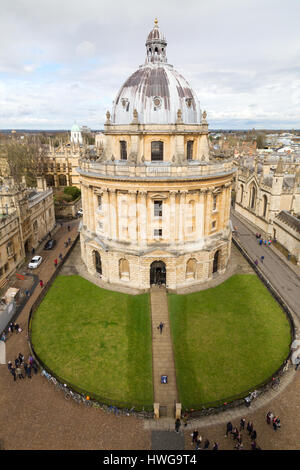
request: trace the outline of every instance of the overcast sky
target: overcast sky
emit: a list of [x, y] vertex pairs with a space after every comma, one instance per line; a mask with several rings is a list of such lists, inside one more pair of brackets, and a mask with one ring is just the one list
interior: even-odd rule
[[106, 114], [122, 84], [145, 60], [145, 40], [154, 24], [154, 17], [158, 18], [160, 28], [166, 37], [168, 62], [186, 78], [198, 96], [202, 110], [206, 110], [210, 128], [300, 128], [300, 0], [84, 0], [0, 0], [0, 128], [55, 129], [70, 129], [74, 122], [96, 129], [102, 129]]

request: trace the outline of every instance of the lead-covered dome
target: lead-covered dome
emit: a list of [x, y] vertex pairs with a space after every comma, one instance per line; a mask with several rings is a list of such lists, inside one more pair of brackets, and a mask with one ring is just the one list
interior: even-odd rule
[[180, 118], [184, 124], [199, 124], [201, 119], [200, 105], [196, 95], [184, 77], [175, 70], [172, 65], [167, 63], [166, 50], [167, 43], [165, 38], [160, 31], [156, 19], [155, 26], [149, 34], [146, 43], [146, 57], [145, 64], [142, 66], [128, 78], [121, 88], [113, 105], [112, 122], [115, 124], [128, 124], [132, 122], [134, 118], [134, 111], [136, 109], [138, 121], [143, 124], [175, 124]]

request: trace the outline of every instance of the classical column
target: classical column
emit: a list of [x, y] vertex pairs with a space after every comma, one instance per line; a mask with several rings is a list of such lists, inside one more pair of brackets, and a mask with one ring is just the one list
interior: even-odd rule
[[186, 203], [186, 195], [188, 191], [186, 190], [181, 190], [180, 192], [180, 196], [179, 223], [179, 230], [178, 239], [179, 243], [184, 241], [185, 237], [185, 223]]
[[137, 209], [136, 205], [137, 191], [135, 190], [132, 190], [128, 191], [129, 195], [129, 222], [128, 220], [129, 236], [130, 240], [134, 243], [136, 243], [137, 239], [137, 219], [136, 215]]
[[110, 223], [110, 237], [114, 240], [118, 239], [117, 238], [117, 214], [116, 193], [116, 189], [109, 189], [109, 199], [110, 203], [109, 203]]
[[179, 191], [170, 191], [170, 198], [169, 196], [170, 206], [169, 214], [170, 220], [170, 226], [169, 224], [170, 230], [170, 242], [172, 245], [175, 241], [176, 237], [176, 195]]
[[204, 191], [200, 189], [198, 195], [198, 203], [196, 206], [196, 240], [203, 237], [204, 236], [205, 216], [205, 193]]
[[139, 216], [138, 220], [139, 232], [139, 240], [141, 244], [146, 245], [147, 243], [147, 191], [139, 191]]
[[104, 234], [106, 238], [111, 238], [110, 231], [110, 222], [109, 203], [109, 198], [108, 189], [106, 188], [104, 189], [103, 190], [103, 222], [104, 224], [103, 228]]

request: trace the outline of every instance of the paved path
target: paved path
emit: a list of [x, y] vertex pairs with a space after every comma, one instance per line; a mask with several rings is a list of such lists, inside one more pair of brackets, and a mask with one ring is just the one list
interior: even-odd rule
[[[260, 246], [255, 236], [255, 232], [249, 224], [236, 216], [236, 213], [232, 212], [231, 217], [234, 226], [238, 226], [237, 235], [240, 242], [247, 251], [252, 260], [258, 259], [258, 266], [285, 301], [294, 314], [294, 320], [297, 328], [300, 328], [300, 279], [296, 272], [288, 266], [287, 262], [282, 259], [278, 254], [268, 247]], [[262, 263], [260, 259], [261, 256], [265, 256]]]
[[[161, 287], [153, 286], [150, 293], [151, 301], [152, 335], [153, 380], [154, 392], [154, 402], [160, 404], [160, 413], [166, 414], [169, 418], [174, 417], [175, 404], [178, 402], [175, 369], [173, 349], [170, 327], [169, 315], [167, 297], [165, 288]], [[169, 381], [165, 384], [161, 384], [161, 376], [166, 375]], [[164, 326], [161, 334], [158, 325], [162, 322]]]

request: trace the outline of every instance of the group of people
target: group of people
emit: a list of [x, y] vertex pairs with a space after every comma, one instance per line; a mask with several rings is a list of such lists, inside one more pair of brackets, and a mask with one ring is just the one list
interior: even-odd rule
[[[22, 353], [19, 353], [18, 357], [14, 359], [14, 363], [13, 365], [12, 361], [8, 361], [8, 364], [7, 364], [9, 372], [11, 373], [15, 382], [17, 379], [25, 379], [25, 377], [32, 378], [32, 370], [36, 375], [38, 371], [38, 365], [34, 358], [30, 355], [27, 361], [25, 361], [25, 359]], [[23, 374], [24, 371], [24, 376]]]
[[237, 450], [242, 450], [244, 446], [243, 445], [243, 436], [242, 431], [246, 430], [251, 440], [251, 450], [261, 450], [257, 443], [257, 433], [255, 429], [254, 430], [254, 425], [252, 421], [248, 421], [247, 425], [246, 427], [246, 422], [245, 418], [241, 418], [240, 423], [239, 429], [233, 426], [231, 422], [228, 422], [226, 426], [226, 432], [225, 437], [228, 438], [228, 434], [232, 436], [234, 441], [236, 441], [234, 447]]
[[21, 333], [22, 331], [22, 329], [18, 323], [12, 322], [11, 322], [8, 327], [8, 332], [11, 333], [15, 332], [17, 333]]
[[[201, 450], [201, 449], [205, 450], [210, 448], [211, 443], [210, 442], [207, 437], [203, 442], [202, 436], [201, 436], [196, 428], [191, 435], [192, 439], [192, 446], [193, 444], [195, 446], [195, 450]], [[219, 443], [216, 441], [214, 441], [212, 446], [211, 450], [219, 450]], [[202, 441], [203, 443], [203, 447], [201, 447], [202, 445]]]
[[266, 421], [268, 425], [270, 425], [272, 424], [274, 431], [278, 431], [276, 430], [281, 427], [281, 423], [279, 417], [274, 415], [271, 411], [269, 411], [266, 416]]

